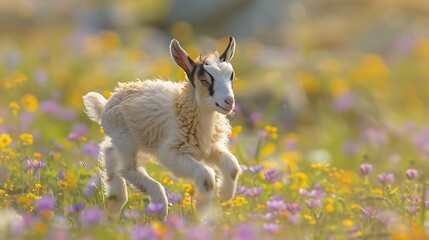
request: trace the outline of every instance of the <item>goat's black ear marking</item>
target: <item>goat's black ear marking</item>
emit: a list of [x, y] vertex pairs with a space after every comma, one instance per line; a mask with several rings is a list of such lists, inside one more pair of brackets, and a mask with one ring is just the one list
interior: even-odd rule
[[234, 37], [230, 37], [229, 39], [229, 43], [226, 49], [221, 55], [219, 58], [222, 62], [226, 61], [230, 61], [233, 57], [235, 52], [235, 41]]

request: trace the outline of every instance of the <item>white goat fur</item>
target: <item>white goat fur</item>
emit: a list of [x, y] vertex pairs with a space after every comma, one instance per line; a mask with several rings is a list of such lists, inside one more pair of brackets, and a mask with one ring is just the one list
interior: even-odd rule
[[[211, 167], [216, 168], [221, 175], [216, 187], [220, 201], [227, 201], [234, 196], [238, 176], [241, 172], [237, 159], [228, 151], [227, 144], [231, 128], [226, 115], [230, 113], [234, 105], [231, 84], [226, 83], [224, 98], [225, 103], [218, 104], [216, 99], [223, 98], [214, 92], [210, 95], [208, 87], [203, 85], [208, 83], [200, 80], [203, 76], [207, 78], [207, 73], [193, 68], [201, 68], [208, 63], [221, 66], [224, 62], [228, 64], [233, 55], [235, 48], [235, 40], [230, 37], [230, 43], [224, 53], [220, 57], [215, 53], [192, 61], [176, 40], [171, 41], [170, 50], [173, 58], [192, 81], [181, 83], [159, 80], [151, 80], [120, 83], [108, 100], [98, 93], [90, 92], [83, 97], [86, 112], [90, 119], [101, 124], [107, 136], [100, 145], [100, 152], [99, 159], [101, 176], [106, 198], [106, 207], [113, 212], [119, 212], [127, 202], [128, 197], [126, 186], [126, 181], [135, 189], [149, 196], [152, 202], [163, 204], [163, 211], [156, 216], [163, 221], [167, 215], [168, 205], [166, 194], [163, 186], [148, 175], [144, 168], [137, 166], [137, 159], [141, 153], [152, 154], [160, 163], [179, 177], [186, 177], [194, 180], [196, 188], [206, 201], [200, 202], [210, 202], [215, 184], [215, 173]], [[211, 82], [217, 90], [222, 88], [222, 79], [215, 79], [211, 78]], [[208, 109], [207, 104], [212, 104]]]

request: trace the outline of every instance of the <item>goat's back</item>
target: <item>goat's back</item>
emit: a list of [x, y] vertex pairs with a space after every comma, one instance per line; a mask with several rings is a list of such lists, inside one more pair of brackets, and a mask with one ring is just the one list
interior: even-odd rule
[[101, 117], [101, 124], [106, 134], [110, 135], [115, 133], [115, 131], [121, 131], [125, 130], [141, 147], [147, 151], [152, 151], [159, 146], [161, 142], [168, 136], [173, 129], [177, 129], [177, 122], [175, 114], [175, 107], [176, 101], [183, 87], [183, 83], [175, 83], [170, 81], [156, 80], [148, 80], [144, 81], [140, 81], [121, 83], [117, 87], [108, 101]]

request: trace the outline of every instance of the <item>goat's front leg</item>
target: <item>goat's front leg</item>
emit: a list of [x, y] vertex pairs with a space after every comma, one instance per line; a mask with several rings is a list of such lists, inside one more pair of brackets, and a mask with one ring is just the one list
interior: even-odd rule
[[211, 154], [206, 161], [207, 163], [215, 166], [219, 171], [221, 175], [217, 186], [218, 188], [218, 195], [221, 202], [227, 201], [233, 198], [235, 193], [238, 177], [241, 172], [241, 169], [237, 159], [223, 144], [217, 144], [212, 147]]
[[162, 146], [157, 152], [158, 161], [164, 166], [174, 173], [177, 177], [181, 177], [190, 178], [194, 180], [197, 191], [202, 194], [205, 200], [210, 200], [212, 197], [212, 193], [214, 186], [215, 181], [213, 169], [198, 161], [189, 155], [187, 154], [180, 153], [173, 148], [166, 146]]

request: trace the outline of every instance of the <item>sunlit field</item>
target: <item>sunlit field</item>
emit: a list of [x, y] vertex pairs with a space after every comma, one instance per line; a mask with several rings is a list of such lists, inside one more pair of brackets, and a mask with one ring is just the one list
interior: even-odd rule
[[[308, 1], [298, 2], [252, 3], [256, 9], [274, 11], [272, 16], [260, 15], [242, 6], [238, 10], [224, 1], [218, 2], [238, 12], [223, 11], [220, 23], [209, 17], [199, 23], [199, 15], [189, 19], [182, 16], [195, 11], [180, 11], [179, 1], [148, 1], [144, 3], [125, 1], [115, 4], [80, 0], [75, 5], [63, 3], [44, 6], [28, 1], [0, 4], [0, 81], [0, 239], [188, 239], [195, 240], [228, 239], [427, 239], [429, 228], [429, 187], [427, 182], [429, 169], [429, 5], [424, 1], [395, 1], [375, 4], [370, 1], [350, 1], [357, 5], [324, 0], [331, 8]], [[168, 46], [172, 38], [177, 38], [193, 59], [208, 51], [226, 48], [230, 34], [237, 39], [237, 50], [232, 61], [236, 74], [234, 90], [238, 106], [229, 118], [233, 128], [230, 138], [230, 150], [239, 159], [242, 170], [234, 199], [221, 203], [215, 195], [210, 221], [202, 220], [197, 209], [199, 196], [191, 180], [178, 178], [157, 163], [155, 159], [146, 159], [141, 162], [151, 176], [165, 187], [169, 203], [169, 213], [164, 223], [154, 216], [159, 210], [140, 193], [128, 188], [129, 199], [121, 214], [115, 215], [106, 211], [97, 162], [98, 144], [105, 134], [99, 125], [89, 120], [83, 109], [82, 96], [92, 90], [109, 97], [118, 82], [159, 78], [174, 81], [186, 81], [184, 72], [170, 58]], [[244, 1], [232, 1], [239, 5]]]

